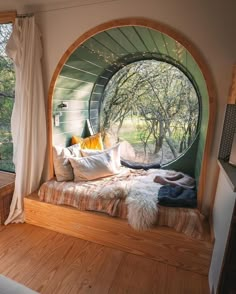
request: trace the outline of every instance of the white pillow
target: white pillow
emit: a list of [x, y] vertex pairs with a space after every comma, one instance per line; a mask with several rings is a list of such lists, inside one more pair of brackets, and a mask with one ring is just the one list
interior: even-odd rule
[[121, 165], [120, 160], [120, 143], [119, 143], [114, 146], [108, 149], [101, 151], [102, 150], [88, 149], [81, 149], [81, 154], [84, 158], [85, 157], [93, 155], [101, 154], [105, 152], [110, 152], [111, 150], [112, 154], [113, 160], [115, 164], [115, 167], [118, 171]]
[[76, 144], [75, 144], [68, 147], [67, 148], [71, 153], [73, 157], [79, 157], [83, 156], [81, 154], [81, 147], [80, 143]]
[[69, 160], [70, 157], [81, 157], [80, 148], [80, 144], [76, 144], [69, 147], [55, 146], [53, 146], [53, 157], [54, 169], [57, 181], [70, 181], [74, 179], [73, 170]]
[[92, 180], [117, 174], [119, 171], [116, 167], [116, 163], [113, 157], [113, 150], [107, 150], [99, 154], [93, 155], [86, 157], [76, 158], [70, 157], [69, 160], [73, 168], [74, 176], [74, 181], [83, 181]]

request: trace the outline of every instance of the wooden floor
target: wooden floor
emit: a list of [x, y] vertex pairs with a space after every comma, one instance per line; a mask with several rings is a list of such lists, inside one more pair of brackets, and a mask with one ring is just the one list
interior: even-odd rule
[[0, 273], [41, 293], [55, 294], [84, 293], [96, 293], [100, 294], [126, 293], [130, 294], [134, 293], [183, 294], [202, 294], [209, 293], [208, 288], [207, 276], [188, 271], [143, 257], [113, 249], [97, 244], [91, 242], [68, 236], [28, 224], [13, 224], [6, 227], [0, 225]]
[[201, 274], [208, 275], [213, 245], [211, 241], [201, 241], [190, 237], [182, 233], [178, 233], [173, 229], [162, 226], [157, 226], [148, 230], [140, 231], [136, 231], [130, 226], [126, 220], [109, 216], [105, 214], [86, 211], [81, 211], [72, 207], [61, 205], [55, 205], [40, 201], [37, 195], [33, 194], [24, 198], [25, 221], [29, 224], [38, 226], [85, 240], [105, 246], [110, 247], [116, 250], [138, 255], [180, 268]]

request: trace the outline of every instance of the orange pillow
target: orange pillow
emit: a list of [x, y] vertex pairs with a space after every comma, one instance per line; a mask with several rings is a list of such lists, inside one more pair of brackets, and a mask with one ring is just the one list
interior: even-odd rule
[[90, 149], [103, 150], [103, 144], [102, 140], [101, 133], [97, 133], [97, 134], [90, 136], [86, 138], [82, 138], [77, 136], [72, 136], [71, 143], [72, 145], [76, 144], [80, 144], [82, 150], [83, 149]]

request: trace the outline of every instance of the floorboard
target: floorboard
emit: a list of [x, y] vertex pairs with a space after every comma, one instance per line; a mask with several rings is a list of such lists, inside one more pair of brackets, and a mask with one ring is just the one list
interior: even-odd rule
[[157, 226], [145, 231], [137, 231], [132, 228], [125, 219], [113, 218], [105, 214], [86, 211], [80, 211], [72, 207], [60, 205], [55, 205], [48, 203], [39, 201], [37, 194], [34, 193], [24, 199], [26, 223], [55, 231], [64, 234], [75, 237], [117, 250], [138, 255], [177, 267], [192, 271], [201, 274], [208, 274], [213, 244], [207, 240], [203, 241], [192, 238], [182, 233], [178, 233], [173, 229], [162, 226]]
[[193, 294], [208, 294], [207, 276], [185, 270], [160, 262], [110, 248], [94, 243], [58, 233], [28, 224], [13, 224], [6, 227], [0, 225], [0, 273], [43, 294], [62, 294], [83, 293], [112, 294], [116, 293], [141, 294], [151, 293], [166, 294], [190, 293]]

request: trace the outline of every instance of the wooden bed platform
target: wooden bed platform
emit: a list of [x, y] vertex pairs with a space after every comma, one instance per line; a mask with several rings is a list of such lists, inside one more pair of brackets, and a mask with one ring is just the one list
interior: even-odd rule
[[208, 274], [213, 244], [209, 241], [200, 241], [189, 237], [181, 233], [178, 233], [172, 229], [160, 226], [149, 230], [140, 232], [136, 231], [128, 225], [127, 221], [120, 219], [111, 217], [101, 213], [91, 212], [83, 212], [71, 207], [54, 205], [39, 201], [36, 191], [24, 199], [26, 223], [42, 227], [86, 240], [127, 252], [139, 255], [187, 270], [199, 273], [204, 275]]

